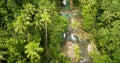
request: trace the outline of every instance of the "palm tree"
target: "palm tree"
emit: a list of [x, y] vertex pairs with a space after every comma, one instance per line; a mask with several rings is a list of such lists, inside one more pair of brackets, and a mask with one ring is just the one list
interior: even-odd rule
[[4, 60], [6, 59], [2, 56], [6, 54], [6, 52], [4, 51], [0, 51], [0, 60]]
[[41, 21], [45, 24], [45, 48], [46, 50], [48, 45], [47, 44], [47, 24], [50, 23], [51, 23], [50, 16], [47, 12], [46, 9], [42, 15], [41, 13], [41, 19], [42, 17]]
[[30, 59], [32, 62], [35, 58], [40, 59], [40, 57], [39, 53], [42, 52], [43, 52], [43, 48], [39, 47], [39, 43], [31, 42], [29, 44], [25, 46], [26, 51], [24, 52], [27, 54], [27, 58], [31, 58]]

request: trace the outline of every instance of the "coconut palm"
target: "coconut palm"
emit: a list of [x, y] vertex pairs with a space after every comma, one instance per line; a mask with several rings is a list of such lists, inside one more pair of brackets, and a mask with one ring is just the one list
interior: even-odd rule
[[45, 38], [45, 47], [46, 45], [45, 49], [47, 49], [48, 44], [47, 46], [47, 24], [50, 23], [51, 23], [50, 17], [51, 17], [47, 12], [47, 11], [46, 9], [42, 15], [41, 13], [41, 19], [42, 17], [41, 22], [43, 22], [45, 26], [45, 35], [46, 33]]
[[24, 52], [27, 54], [27, 58], [30, 58], [31, 61], [36, 58], [39, 59], [40, 59], [40, 57], [39, 53], [42, 52], [43, 52], [43, 48], [39, 47], [39, 43], [31, 42], [29, 44], [25, 46], [26, 51]]
[[3, 56], [7, 53], [4, 51], [0, 51], [0, 60], [5, 60], [5, 58]]

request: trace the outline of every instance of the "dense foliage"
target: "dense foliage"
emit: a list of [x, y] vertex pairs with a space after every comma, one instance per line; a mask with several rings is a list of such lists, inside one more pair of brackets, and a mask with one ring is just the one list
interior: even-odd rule
[[81, 0], [82, 8], [82, 12], [84, 20], [83, 23], [83, 29], [92, 33], [94, 37], [94, 41], [97, 46], [99, 53], [96, 53], [92, 56], [94, 56], [94, 63], [118, 63], [120, 62], [119, 57], [120, 59], [120, 33], [119, 35], [120, 31], [120, 10], [119, 5], [120, 7], [120, 1], [118, 0]]
[[[59, 10], [58, 6], [59, 7], [62, 6], [62, 0], [0, 0], [0, 63], [49, 63], [69, 63], [69, 61], [66, 57], [65, 54], [60, 52], [60, 45], [63, 41], [63, 40], [62, 36], [63, 32], [67, 31], [67, 26], [68, 24], [66, 19], [58, 14], [57, 10]], [[92, 55], [93, 61], [95, 63], [120, 63], [120, 14], [120, 1], [118, 0], [71, 0], [76, 7], [81, 10], [83, 19], [82, 24], [83, 22], [83, 24], [82, 28], [87, 32], [91, 33], [93, 35], [93, 39], [97, 47], [98, 51], [94, 51]], [[73, 22], [72, 26], [75, 27], [80, 24], [74, 23]], [[79, 51], [76, 50], [77, 55]]]
[[63, 61], [66, 59], [62, 59], [59, 57], [64, 56], [65, 58], [65, 56], [60, 54], [60, 43], [61, 43], [63, 38], [62, 37], [63, 32], [67, 30], [67, 22], [61, 15], [60, 17], [56, 11], [55, 2], [56, 1], [44, 0], [0, 0], [0, 62], [15, 63], [40, 63], [40, 62], [44, 63], [48, 63], [50, 62], [55, 63], [61, 61], [59, 60]]

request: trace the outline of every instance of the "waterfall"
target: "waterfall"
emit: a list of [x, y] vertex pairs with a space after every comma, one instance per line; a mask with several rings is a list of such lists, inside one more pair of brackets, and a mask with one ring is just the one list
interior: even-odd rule
[[[70, 0], [69, 1], [63, 0], [63, 4], [64, 6], [62, 10], [63, 10], [61, 13], [62, 16], [66, 18], [67, 21], [69, 21], [68, 27], [68, 31], [63, 33], [63, 38], [67, 41], [69, 41], [75, 44], [78, 44], [80, 48], [80, 49], [82, 52], [81, 51], [80, 56], [82, 56], [82, 59], [79, 60], [79, 63], [91, 63], [89, 61], [89, 57], [88, 53], [87, 48], [88, 43], [84, 37], [80, 38], [79, 38], [74, 34], [76, 34], [75, 30], [76, 31], [71, 25], [74, 21], [73, 22], [71, 18], [74, 18], [75, 20], [76, 16], [76, 15], [80, 14], [78, 15], [81, 16], [81, 13], [77, 13], [77, 11], [73, 12], [70, 10], [70, 4], [69, 6], [70, 3], [69, 2]], [[77, 17], [77, 18], [78, 18], [79, 17]]]
[[66, 5], [66, 0], [63, 0], [63, 3], [65, 7]]

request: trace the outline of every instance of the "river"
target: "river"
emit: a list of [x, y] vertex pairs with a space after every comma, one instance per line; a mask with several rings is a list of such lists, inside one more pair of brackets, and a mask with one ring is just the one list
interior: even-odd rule
[[[61, 16], [65, 17], [66, 20], [69, 21], [68, 27], [68, 31], [63, 34], [63, 36], [67, 42], [68, 41], [71, 42], [75, 44], [78, 44], [79, 46], [80, 52], [81, 50], [80, 56], [82, 57], [79, 61], [78, 63], [91, 63], [89, 58], [90, 58], [87, 48], [87, 47], [89, 43], [90, 42], [85, 39], [86, 38], [81, 37], [83, 38], [80, 38], [76, 36], [76, 31], [78, 31], [74, 29], [71, 25], [74, 21], [74, 20], [72, 22], [73, 17], [75, 20], [76, 18], [80, 18], [81, 16], [80, 17], [81, 13], [77, 12], [73, 12], [70, 8], [72, 8], [70, 6], [70, 2], [65, 0], [63, 0], [63, 2], [64, 6], [61, 8], [60, 15], [63, 15]], [[75, 10], [76, 10], [76, 9], [75, 8]]]

